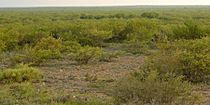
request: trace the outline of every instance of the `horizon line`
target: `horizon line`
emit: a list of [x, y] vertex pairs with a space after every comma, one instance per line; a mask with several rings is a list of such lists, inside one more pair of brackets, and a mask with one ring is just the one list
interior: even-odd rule
[[0, 8], [49, 8], [53, 7], [55, 8], [70, 7], [68, 8], [73, 7], [130, 7], [145, 6], [156, 6], [163, 7], [170, 6], [168, 7], [172, 6], [170, 7], [179, 6], [179, 7], [186, 6], [210, 6], [210, 5], [206, 5], [202, 4], [198, 5], [192, 5], [194, 4], [190, 5], [192, 4], [187, 5], [185, 4], [182, 5], [178, 4], [180, 5], [166, 4], [161, 5], [153, 4], [155, 5], [151, 4], [153, 5], [149, 4], [136, 4], [138, 5], [130, 4], [125, 5], [127, 4], [115, 4], [117, 5], [113, 4], [115, 5], [33, 5], [25, 6], [27, 5], [17, 6], [19, 5], [15, 6], [0, 6]]

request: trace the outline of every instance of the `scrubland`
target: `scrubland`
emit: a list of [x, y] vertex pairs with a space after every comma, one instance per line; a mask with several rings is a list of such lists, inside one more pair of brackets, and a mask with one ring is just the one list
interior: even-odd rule
[[210, 105], [210, 13], [210, 7], [206, 6], [185, 6], [159, 7], [145, 6], [137, 7], [97, 7], [69, 8], [0, 8], [0, 104], [3, 105]]

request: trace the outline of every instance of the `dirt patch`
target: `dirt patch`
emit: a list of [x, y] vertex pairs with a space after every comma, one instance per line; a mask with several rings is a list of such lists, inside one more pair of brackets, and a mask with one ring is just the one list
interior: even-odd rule
[[[75, 97], [78, 97], [86, 100], [87, 99], [92, 97], [96, 97], [101, 99], [105, 99], [110, 97], [110, 92], [111, 90], [118, 80], [125, 77], [129, 75], [129, 73], [133, 70], [139, 69], [142, 65], [144, 61], [144, 56], [123, 56], [118, 58], [111, 62], [102, 62], [93, 64], [81, 65], [76, 65], [75, 62], [70, 61], [66, 60], [59, 61], [57, 60], [48, 62], [39, 67], [43, 72], [45, 77], [44, 84], [55, 91], [55, 93], [60, 94], [71, 95], [75, 95]], [[204, 105], [209, 105], [210, 101], [210, 87], [208, 86], [200, 86], [196, 88], [196, 91], [200, 92], [206, 97], [206, 101]]]
[[82, 65], [75, 65], [75, 63], [67, 60], [61, 61], [51, 61], [45, 64], [41, 67], [39, 68], [43, 71], [45, 78], [46, 78], [44, 83], [55, 91], [59, 93], [59, 92], [75, 94], [92, 94], [98, 97], [106, 97], [108, 96], [108, 92], [112, 87], [119, 79], [124, 77], [128, 75], [131, 71], [139, 68], [143, 63], [144, 57], [142, 56], [124, 56], [116, 59], [112, 62], [102, 62], [94, 64]]

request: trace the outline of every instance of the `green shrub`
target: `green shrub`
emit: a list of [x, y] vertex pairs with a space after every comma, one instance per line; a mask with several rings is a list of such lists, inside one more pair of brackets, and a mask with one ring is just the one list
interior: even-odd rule
[[145, 18], [158, 18], [159, 16], [159, 14], [155, 12], [144, 12], [146, 13], [142, 13], [141, 16]]
[[54, 93], [54, 91], [43, 85], [34, 85], [30, 83], [26, 82], [22, 83], [18, 83], [10, 84], [0, 85], [0, 103], [3, 105], [107, 105], [104, 101], [96, 99], [95, 97], [88, 100], [79, 99], [75, 98], [71, 95], [67, 95], [59, 94], [59, 95]]
[[80, 64], [86, 64], [91, 61], [96, 61], [100, 60], [100, 58], [102, 54], [102, 50], [101, 49], [96, 47], [95, 49], [95, 47], [85, 46], [81, 48], [77, 51], [78, 52], [73, 55], [74, 56], [74, 60], [75, 60]]
[[2, 71], [0, 71], [0, 81], [3, 82], [20, 82], [18, 83], [23, 82], [30, 81], [34, 79], [39, 79], [43, 76], [42, 75], [38, 69], [31, 67], [30, 67], [27, 65], [26, 65], [20, 64], [22, 65], [17, 65], [15, 68], [11, 69], [6, 69]]
[[124, 40], [126, 40], [126, 35], [124, 34], [124, 30], [127, 24], [126, 22], [118, 21], [116, 22], [111, 23], [113, 24], [112, 29], [112, 37], [106, 40], [108, 42], [120, 42]]
[[30, 63], [39, 64], [47, 60], [52, 59], [56, 59], [61, 58], [61, 51], [63, 50], [63, 46], [61, 42], [61, 40], [53, 38], [49, 36], [50, 37], [42, 38], [39, 42], [38, 41], [34, 47], [30, 46], [25, 46], [23, 50], [19, 53], [18, 53], [12, 57], [11, 56], [11, 60], [15, 63], [13, 64], [22, 63]]
[[74, 41], [66, 41], [62, 43], [64, 44], [63, 45], [62, 52], [65, 53], [76, 53], [81, 47], [81, 46], [78, 42]]
[[181, 51], [179, 53], [179, 61], [181, 64], [181, 66], [178, 72], [182, 73], [187, 79], [193, 82], [208, 82], [210, 78], [210, 42], [210, 38], [208, 37], [204, 37], [204, 38], [196, 40], [188, 41], [181, 41], [176, 44], [179, 45]]
[[30, 44], [28, 45], [33, 45], [42, 38], [49, 34], [50, 33], [45, 32], [41, 30], [38, 30], [38, 27], [35, 25], [33, 25], [29, 24], [25, 25], [18, 23], [14, 24], [10, 25], [12, 26], [8, 26], [6, 27], [10, 29], [9, 30], [3, 31], [1, 35], [0, 33], [0, 40], [4, 41], [5, 46], [5, 50], [10, 51], [18, 50], [23, 48], [25, 45]]
[[154, 54], [154, 56], [150, 59], [153, 59], [149, 62], [153, 64], [154, 65], [148, 65], [156, 69], [160, 72], [163, 73], [172, 72], [178, 75], [182, 75], [185, 76], [185, 79], [189, 80], [189, 81], [197, 83], [198, 82], [208, 82], [210, 77], [210, 52], [209, 48], [210, 50], [209, 44], [210, 46], [209, 37], [203, 37], [205, 38], [194, 40], [182, 40], [175, 42], [161, 44], [160, 51]]
[[34, 86], [33, 84], [26, 82], [25, 83], [21, 83], [7, 84], [0, 87], [0, 103], [3, 105], [29, 105], [46, 104], [51, 104], [51, 102], [53, 95], [52, 91], [43, 86]]
[[171, 28], [171, 25], [165, 25], [158, 27], [159, 28], [157, 32], [157, 34], [156, 32], [153, 36], [152, 42], [159, 43], [160, 43], [168, 41], [168, 37], [173, 35], [173, 32]]
[[35, 46], [34, 49], [37, 54], [36, 56], [42, 59], [46, 59], [59, 58], [60, 56], [60, 51], [62, 47], [61, 40], [53, 38], [54, 37], [46, 37], [48, 38], [44, 38], [39, 41]]
[[118, 57], [120, 54], [120, 52], [103, 52], [101, 56], [100, 61], [109, 62], [113, 61], [113, 59], [118, 58]]
[[192, 21], [187, 21], [183, 24], [185, 25], [175, 27], [173, 30], [174, 36], [173, 34], [172, 39], [192, 39], [203, 38], [201, 37], [205, 36], [204, 30], [201, 28], [200, 24], [197, 23], [191, 20]]
[[111, 103], [108, 103], [108, 104], [99, 100], [95, 100], [97, 99], [93, 100], [95, 99], [85, 101], [77, 99], [74, 99], [70, 100], [66, 101], [68, 102], [62, 103], [58, 103], [55, 105], [107, 105]]
[[[143, 19], [145, 20], [141, 20], [133, 19], [127, 22], [126, 26], [119, 27], [124, 29], [119, 30], [112, 30], [114, 31], [113, 34], [114, 34], [110, 40], [114, 42], [124, 42], [122, 41], [136, 42], [149, 41], [151, 40], [153, 36], [156, 31], [157, 25], [150, 21]], [[116, 31], [121, 31], [119, 32], [114, 32]]]
[[[11, 32], [11, 33], [2, 34], [0, 34], [0, 41], [2, 41], [1, 44], [4, 45], [4, 49], [7, 51], [10, 51], [18, 49], [18, 37], [19, 35], [15, 32]], [[12, 33], [14, 35], [12, 35], [10, 34]], [[4, 43], [5, 44], [2, 43], [3, 41]]]
[[123, 32], [125, 34], [126, 34], [127, 41], [132, 42], [146, 42], [151, 41], [154, 35], [157, 31], [158, 26], [152, 21], [144, 20], [133, 20], [129, 21]]
[[199, 54], [188, 52], [183, 52], [179, 54], [180, 58], [181, 68], [176, 72], [179, 72], [186, 77], [186, 79], [196, 83], [199, 82], [206, 82], [210, 81], [210, 54]]
[[77, 35], [77, 39], [82, 46], [88, 46], [86, 45], [93, 46], [101, 46], [99, 47], [103, 46], [105, 40], [106, 40], [110, 38], [111, 38], [112, 34], [112, 33], [111, 31], [101, 30], [97, 29], [97, 27], [96, 27], [89, 29], [89, 28], [81, 30], [81, 34], [82, 33], [79, 37]]
[[135, 55], [140, 54], [148, 54], [149, 52], [148, 46], [149, 47], [146, 43], [134, 42], [136, 43], [129, 43], [124, 45], [122, 49], [127, 52]]
[[88, 30], [89, 33], [87, 34], [87, 38], [90, 38], [92, 42], [92, 46], [103, 46], [104, 40], [111, 38], [112, 34], [111, 31], [102, 31], [94, 29]]
[[90, 82], [94, 82], [97, 81], [98, 77], [97, 79], [97, 75], [90, 75], [88, 72], [85, 76], [85, 80]]
[[147, 73], [142, 71], [138, 71], [140, 72], [133, 73], [131, 77], [124, 79], [117, 84], [115, 90], [114, 88], [113, 96], [117, 105], [123, 105], [121, 104], [132, 105], [196, 105], [200, 103], [201, 99], [200, 94], [194, 93], [192, 90], [192, 86], [187, 81], [183, 81], [181, 76], [176, 76], [172, 74], [160, 75], [159, 75], [157, 71], [151, 71]]
[[4, 42], [0, 40], [0, 53], [4, 51], [6, 46], [5, 47], [5, 43]]

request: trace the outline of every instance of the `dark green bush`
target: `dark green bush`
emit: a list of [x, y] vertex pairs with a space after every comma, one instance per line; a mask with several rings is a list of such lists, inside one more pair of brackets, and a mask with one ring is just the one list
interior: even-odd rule
[[126, 22], [118, 21], [116, 22], [111, 23], [113, 24], [112, 27], [112, 37], [106, 40], [108, 42], [120, 42], [126, 39], [126, 37], [123, 33], [123, 31], [125, 28], [127, 24]]
[[193, 92], [193, 88], [190, 84], [189, 82], [181, 80], [184, 78], [181, 76], [176, 76], [172, 74], [165, 74], [164, 76], [160, 76], [157, 71], [151, 71], [147, 73], [142, 71], [137, 72], [139, 73], [132, 74], [132, 77], [131, 77], [124, 79], [117, 84], [115, 89], [114, 90], [113, 95], [115, 102], [115, 104], [120, 105], [124, 104], [127, 105], [196, 105], [200, 103], [201, 102], [201, 98], [199, 94]]
[[24, 65], [22, 64], [20, 65], [19, 65], [12, 69], [6, 69], [2, 71], [0, 71], [0, 81], [3, 82], [25, 82], [30, 81], [34, 79], [40, 79], [42, 76], [41, 72], [37, 69], [32, 67], [27, 66], [29, 65]]
[[155, 12], [144, 12], [146, 13], [142, 13], [141, 16], [147, 18], [158, 18], [159, 16], [159, 14]]

